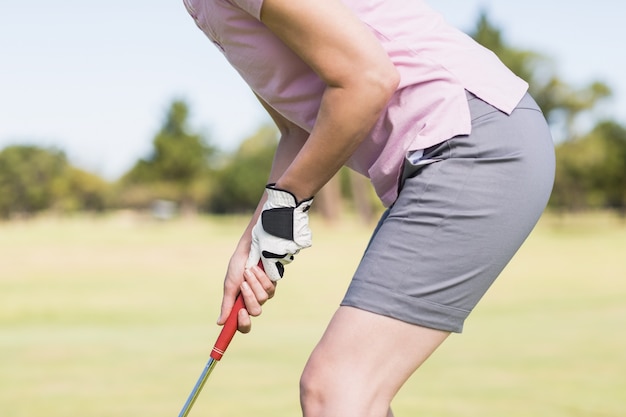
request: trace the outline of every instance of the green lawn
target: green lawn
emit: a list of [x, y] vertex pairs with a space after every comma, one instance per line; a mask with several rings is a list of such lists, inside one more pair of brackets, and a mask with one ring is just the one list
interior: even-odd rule
[[[126, 216], [91, 219], [40, 219], [24, 222], [0, 223], [0, 417], [69, 417], [176, 416], [203, 367], [219, 330], [216, 324], [225, 264], [244, 224], [241, 218], [204, 218], [164, 223]], [[461, 417], [562, 417], [622, 417], [626, 415], [626, 223], [604, 216], [558, 218], [547, 215], [467, 322], [464, 335], [453, 335], [401, 391], [393, 406], [397, 416]], [[299, 416], [298, 381], [303, 364], [342, 297], [351, 272], [368, 240], [369, 229], [350, 221], [330, 227], [313, 218], [314, 246], [298, 256], [263, 315], [255, 320], [252, 334], [236, 336], [223, 361], [218, 364], [190, 416]]]

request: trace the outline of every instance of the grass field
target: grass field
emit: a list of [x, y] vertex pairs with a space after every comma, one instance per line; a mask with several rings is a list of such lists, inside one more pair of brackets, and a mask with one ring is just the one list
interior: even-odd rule
[[[241, 218], [204, 218], [161, 223], [147, 219], [118, 216], [92, 219], [42, 219], [0, 224], [0, 417], [83, 417], [176, 416], [204, 365], [219, 329], [216, 325], [223, 271], [243, 225]], [[393, 405], [397, 416], [453, 417], [530, 417], [622, 417], [626, 415], [626, 223], [606, 216], [567, 217], [546, 216], [467, 322], [464, 334], [452, 336], [402, 390]], [[263, 315], [255, 320], [252, 334], [238, 335], [209, 380], [191, 415], [229, 417], [299, 416], [297, 384], [303, 364], [341, 298], [351, 273], [366, 243], [370, 230], [351, 221], [330, 227], [313, 218], [315, 245], [299, 256], [279, 286], [277, 296], [265, 306]]]

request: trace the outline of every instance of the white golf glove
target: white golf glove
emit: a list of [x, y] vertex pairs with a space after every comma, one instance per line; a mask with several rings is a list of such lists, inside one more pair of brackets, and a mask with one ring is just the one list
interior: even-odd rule
[[284, 271], [284, 265], [288, 264], [293, 261], [295, 255], [302, 249], [310, 247], [312, 243], [312, 236], [308, 223], [308, 212], [314, 197], [298, 202], [293, 194], [288, 191], [275, 188], [272, 183], [266, 187], [267, 200], [263, 207], [262, 213], [252, 231], [252, 245], [246, 267], [251, 267], [257, 264], [261, 260], [266, 274], [273, 282], [282, 278]]

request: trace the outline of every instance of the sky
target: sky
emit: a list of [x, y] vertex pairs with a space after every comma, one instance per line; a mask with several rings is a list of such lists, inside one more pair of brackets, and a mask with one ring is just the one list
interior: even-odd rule
[[[1, 0], [0, 5], [0, 149], [13, 144], [29, 144], [62, 149], [74, 165], [112, 180], [126, 172], [138, 159], [149, 155], [153, 137], [161, 125], [169, 106], [174, 99], [185, 99], [190, 105], [192, 127], [208, 135], [212, 143], [227, 151], [235, 149], [239, 143], [269, 119], [244, 83], [188, 16], [181, 0], [109, 0], [101, 3], [72, 0], [41, 0], [15, 1]], [[512, 2], [503, 0], [429, 0], [430, 4], [442, 13], [450, 23], [465, 31], [471, 31], [481, 10], [487, 10], [491, 20], [502, 29], [506, 42], [514, 47], [534, 50], [552, 58], [560, 75], [569, 83], [579, 87], [595, 79], [605, 82], [614, 90], [614, 96], [602, 109], [601, 117], [610, 117], [626, 124], [626, 51], [621, 43], [626, 37], [626, 4], [612, 0], [597, 0], [593, 2], [573, 2], [562, 0]]]

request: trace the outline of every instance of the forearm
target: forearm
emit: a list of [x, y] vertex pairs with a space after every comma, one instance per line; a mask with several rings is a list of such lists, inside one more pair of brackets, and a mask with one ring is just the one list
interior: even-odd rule
[[265, 0], [261, 17], [264, 24], [301, 58], [320, 78], [326, 85], [315, 125], [304, 147], [277, 182], [277, 186], [291, 191], [299, 200], [315, 195], [345, 163], [361, 143], [379, 117], [400, 82], [398, 72], [384, 49], [371, 30], [358, 19], [351, 10], [340, 1], [332, 0], [323, 1], [305, 0], [294, 2], [287, 0]]
[[276, 181], [277, 187], [291, 191], [299, 200], [314, 196], [338, 171], [342, 167], [363, 141], [374, 124], [379, 118], [396, 86], [393, 76], [390, 80], [380, 80], [380, 82], [356, 81], [352, 84], [344, 87], [328, 86], [323, 97], [317, 120], [309, 138], [288, 168]]

